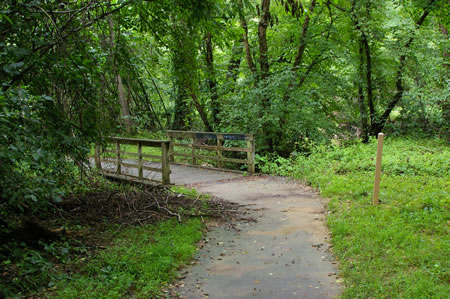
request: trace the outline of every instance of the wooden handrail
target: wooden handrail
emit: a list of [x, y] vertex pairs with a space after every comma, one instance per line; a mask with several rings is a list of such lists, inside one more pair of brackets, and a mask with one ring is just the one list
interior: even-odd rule
[[[95, 163], [98, 168], [102, 169], [101, 161], [110, 162], [116, 161], [116, 174], [121, 176], [121, 165], [138, 169], [138, 178], [144, 181], [143, 170], [150, 170], [162, 172], [162, 184], [170, 184], [170, 173], [169, 150], [170, 141], [160, 140], [154, 140], [130, 138], [118, 137], [108, 137], [107, 142], [116, 144], [116, 149], [113, 151], [108, 151], [116, 154], [115, 160], [109, 159], [101, 159], [100, 154], [100, 149], [98, 145], [96, 145], [95, 154]], [[161, 148], [161, 156], [159, 157], [161, 160], [162, 168], [160, 169], [144, 166], [144, 157], [157, 157], [153, 155], [142, 154], [142, 148], [143, 146]], [[127, 152], [121, 151], [120, 144], [137, 145], [137, 153], [129, 153], [138, 156], [137, 165], [123, 162], [122, 163], [121, 154], [130, 154]]]
[[[193, 165], [196, 165], [198, 159], [205, 160], [212, 160], [217, 161], [218, 167], [222, 168], [224, 162], [228, 162], [246, 164], [248, 165], [248, 171], [251, 175], [255, 173], [255, 140], [253, 134], [230, 133], [216, 132], [177, 131], [169, 130], [165, 132], [167, 133], [169, 141], [169, 158], [171, 162], [175, 162], [175, 156], [190, 157]], [[243, 152], [247, 154], [247, 159], [235, 159], [223, 157], [223, 151]], [[246, 147], [224, 147], [224, 141], [246, 141]], [[211, 156], [199, 155], [196, 150], [201, 149], [216, 152], [216, 156]], [[191, 154], [175, 152], [173, 147], [184, 147], [191, 148]], [[217, 145], [210, 145], [198, 144], [198, 140], [217, 140]], [[175, 142], [176, 138], [192, 139], [192, 143], [184, 144]]]

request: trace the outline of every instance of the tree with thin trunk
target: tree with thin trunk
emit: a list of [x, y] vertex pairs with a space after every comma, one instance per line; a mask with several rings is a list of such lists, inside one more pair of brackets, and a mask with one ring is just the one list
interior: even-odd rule
[[121, 109], [122, 117], [127, 131], [130, 132], [133, 130], [133, 124], [127, 100], [125, 96], [124, 86], [122, 80], [117, 63], [117, 60], [115, 56], [116, 39], [115, 35], [113, 19], [111, 15], [107, 17], [109, 27], [110, 35], [110, 44], [113, 70], [115, 74], [115, 76], [117, 87], [117, 91], [118, 101], [120, 105]]

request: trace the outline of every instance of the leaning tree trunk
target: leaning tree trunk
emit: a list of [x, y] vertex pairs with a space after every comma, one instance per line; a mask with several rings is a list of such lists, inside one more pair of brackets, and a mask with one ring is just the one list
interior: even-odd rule
[[218, 97], [217, 88], [217, 83], [215, 75], [214, 67], [213, 50], [212, 39], [212, 35], [209, 31], [205, 36], [206, 48], [206, 57], [207, 73], [208, 71], [207, 77], [208, 85], [210, 94], [212, 115], [212, 120], [215, 127], [219, 125], [218, 115], [220, 111], [220, 105]]
[[[371, 126], [371, 134], [376, 135], [382, 131], [390, 114], [402, 98], [405, 90], [403, 79], [403, 75], [406, 65], [408, 50], [414, 40], [414, 36], [411, 36], [407, 43], [405, 44], [403, 53], [400, 57], [399, 61], [399, 65], [396, 76], [396, 80], [395, 84], [396, 88], [396, 92], [393, 97], [391, 101], [389, 102], [387, 107], [383, 114], [372, 121]], [[424, 10], [421, 17], [417, 20], [416, 24], [416, 28], [419, 29], [422, 25], [429, 14], [431, 7], [435, 0], [431, 0], [428, 5]]]
[[125, 127], [128, 132], [131, 132], [133, 128], [133, 123], [131, 117], [127, 100], [125, 94], [121, 76], [118, 70], [114, 53], [115, 43], [115, 36], [113, 20], [111, 15], [109, 15], [108, 20], [110, 35], [110, 43], [112, 55], [112, 63], [116, 81], [117, 87], [118, 100], [121, 108], [121, 111]]

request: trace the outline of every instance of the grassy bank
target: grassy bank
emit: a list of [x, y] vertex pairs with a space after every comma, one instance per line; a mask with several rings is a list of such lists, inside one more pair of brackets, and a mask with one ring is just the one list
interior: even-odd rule
[[217, 204], [206, 196], [202, 196], [194, 190], [177, 187], [170, 190], [160, 186], [146, 186], [118, 185], [111, 183], [97, 189], [91, 186], [88, 190], [72, 195], [40, 217], [32, 218], [37, 227], [30, 229], [30, 225], [24, 224], [27, 219], [18, 219], [14, 227], [8, 228], [8, 232], [0, 231], [0, 298], [44, 297], [61, 298], [123, 298], [127, 297], [146, 298], [160, 297], [161, 291], [174, 279], [179, 268], [191, 259], [196, 250], [196, 245], [203, 235], [203, 219], [196, 214], [216, 216], [215, 212], [210, 212], [210, 204], [215, 209]]
[[330, 198], [328, 224], [333, 237], [332, 241], [334, 253], [341, 263], [340, 270], [347, 286], [342, 295], [347, 298], [363, 297], [444, 298], [448, 295], [450, 243], [449, 234], [450, 205], [449, 186], [449, 169], [450, 153], [448, 145], [442, 140], [412, 140], [388, 138], [385, 142], [383, 157], [383, 172], [380, 195], [382, 205], [375, 207], [371, 205], [376, 147], [375, 140], [368, 144], [355, 144], [347, 146], [319, 147], [309, 156], [301, 156], [288, 160], [280, 158], [271, 160], [261, 159], [260, 164], [263, 171], [281, 175], [286, 175], [306, 181], [320, 190], [322, 196]]
[[158, 296], [162, 287], [166, 286], [175, 276], [177, 269], [192, 257], [196, 249], [195, 244], [202, 238], [202, 222], [198, 219], [190, 219], [181, 224], [172, 219], [153, 226], [137, 227], [131, 227], [121, 232], [110, 247], [100, 253], [88, 263], [82, 267], [78, 273], [58, 283], [55, 292], [52, 297], [57, 298], [121, 298], [133, 296], [139, 298], [150, 298]]

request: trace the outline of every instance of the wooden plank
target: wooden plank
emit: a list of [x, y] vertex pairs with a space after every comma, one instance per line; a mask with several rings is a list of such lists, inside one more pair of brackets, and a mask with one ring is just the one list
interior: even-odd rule
[[[249, 160], [230, 158], [224, 158], [224, 157], [220, 159], [222, 162], [230, 162], [235, 163], [248, 164]], [[219, 161], [219, 157], [214, 156], [196, 155], [196, 159], [206, 160], [210, 160]], [[174, 156], [178, 156], [190, 158], [192, 157], [191, 154], [178, 153], [176, 152], [175, 151]]]
[[215, 151], [219, 150], [223, 151], [240, 152], [251, 152], [252, 150], [248, 148], [230, 147], [223, 147], [223, 144], [222, 144], [219, 149], [218, 146], [207, 145], [195, 144], [177, 143], [172, 144], [175, 146], [188, 148], [195, 147], [195, 148], [208, 150]]
[[148, 179], [140, 179], [135, 176], [126, 175], [122, 174], [123, 175], [118, 175], [112, 172], [107, 171], [103, 171], [103, 175], [110, 178], [117, 179], [134, 182], [142, 184], [152, 185], [152, 186], [156, 185], [157, 181], [152, 180]]
[[217, 139], [217, 133], [200, 132], [195, 132], [194, 134], [194, 138], [201, 139]]
[[[161, 168], [157, 168], [148, 166], [145, 166], [143, 163], [142, 168], [144, 170], [159, 172], [162, 172], [162, 170]], [[139, 165], [123, 162], [121, 162], [121, 165], [128, 167], [133, 168], [139, 169]], [[115, 165], [116, 165], [116, 161], [115, 159], [111, 159], [105, 158], [107, 159], [103, 159], [100, 161], [112, 163]]]
[[169, 143], [169, 141], [159, 140], [138, 139], [132, 138], [112, 137], [108, 137], [109, 140], [115, 142], [120, 142], [120, 144], [124, 144], [137, 145], [140, 141], [143, 146], [156, 147], [160, 147], [162, 143]]
[[[236, 163], [241, 164], [248, 164], [248, 160], [232, 158], [227, 158], [223, 157], [221, 160], [221, 161], [226, 162]], [[201, 159], [203, 159], [201, 158], [206, 159], [207, 156], [196, 156]]]
[[251, 152], [251, 149], [247, 148], [229, 147], [223, 147], [223, 141], [222, 139], [222, 144], [217, 146], [203, 145], [196, 145], [194, 144], [193, 146], [200, 149], [204, 149], [214, 151], [220, 150], [222, 151], [241, 152]]
[[246, 148], [230, 147], [223, 147], [223, 145], [220, 149], [223, 151], [240, 152], [251, 152], [251, 149]]
[[[230, 162], [234, 163], [247, 164], [248, 162], [248, 160], [241, 159], [229, 158], [222, 157], [220, 160], [220, 161], [225, 162]], [[212, 156], [198, 155], [197, 154], [197, 159], [208, 160], [210, 160], [219, 161], [219, 157]]]
[[167, 130], [166, 132], [169, 136], [176, 137], [192, 138], [195, 136], [200, 139], [215, 139], [217, 138], [217, 134], [223, 134], [224, 138], [224, 140], [253, 140], [253, 134], [231, 133], [223, 133], [209, 132], [187, 131]]

